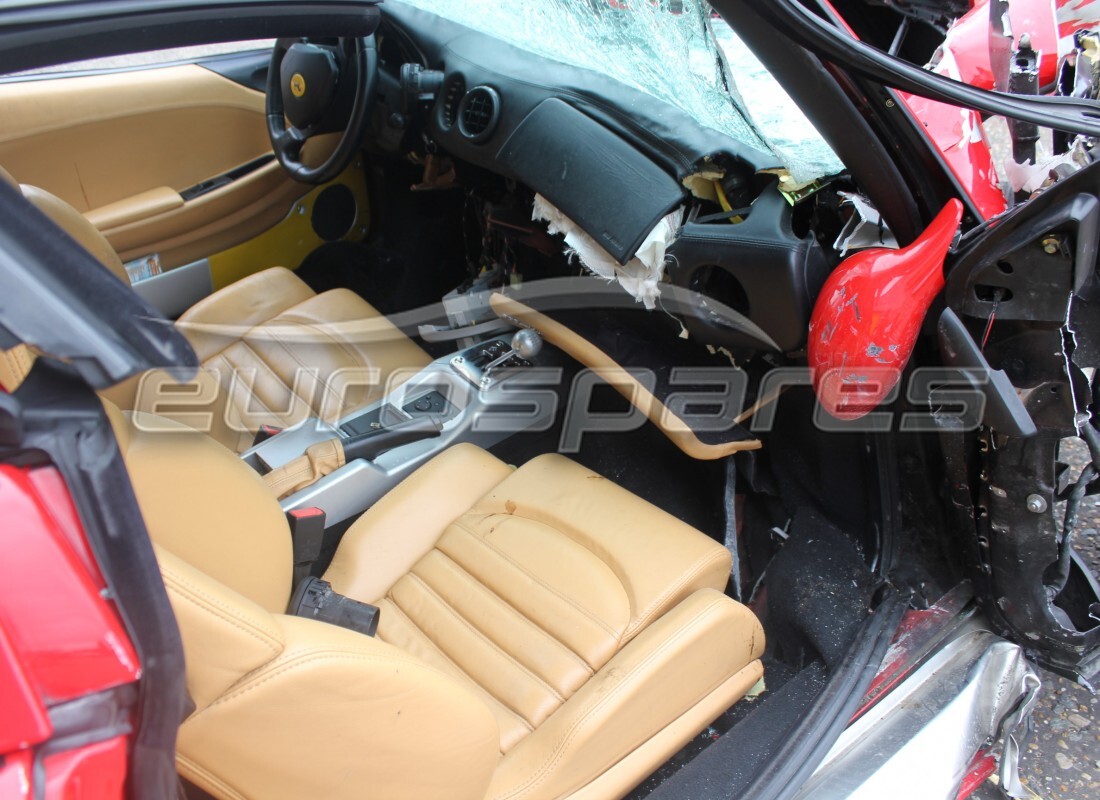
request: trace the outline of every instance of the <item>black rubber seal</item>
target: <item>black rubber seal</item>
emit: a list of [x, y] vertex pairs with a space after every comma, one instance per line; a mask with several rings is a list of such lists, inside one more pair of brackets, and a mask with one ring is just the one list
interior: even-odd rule
[[781, 747], [773, 753], [757, 776], [741, 796], [758, 800], [787, 800], [795, 795], [810, 777], [848, 725], [877, 673], [908, 604], [908, 598], [891, 588], [861, 627], [850, 650], [829, 679], [821, 693], [788, 735]]

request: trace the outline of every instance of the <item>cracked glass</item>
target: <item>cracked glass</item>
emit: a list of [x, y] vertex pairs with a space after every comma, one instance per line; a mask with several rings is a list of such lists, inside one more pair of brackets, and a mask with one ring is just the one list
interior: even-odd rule
[[751, 147], [773, 154], [800, 185], [844, 170], [841, 162], [782, 88], [729, 27], [701, 0], [460, 0], [402, 0], [411, 5], [508, 42], [536, 54], [604, 74], [684, 110], [703, 125], [717, 130]]

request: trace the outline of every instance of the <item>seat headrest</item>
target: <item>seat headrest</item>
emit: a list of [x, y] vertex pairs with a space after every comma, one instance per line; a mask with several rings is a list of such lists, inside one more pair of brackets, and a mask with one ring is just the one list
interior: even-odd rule
[[98, 229], [72, 206], [48, 191], [32, 186], [18, 183], [12, 174], [0, 165], [0, 180], [21, 189], [23, 196], [112, 272], [117, 277], [128, 285], [130, 281], [122, 262], [114, 249]]
[[20, 187], [25, 198], [49, 218], [106, 267], [118, 278], [129, 286], [130, 280], [121, 260], [114, 249], [102, 234], [87, 218], [66, 202], [51, 193], [40, 188], [24, 184]]

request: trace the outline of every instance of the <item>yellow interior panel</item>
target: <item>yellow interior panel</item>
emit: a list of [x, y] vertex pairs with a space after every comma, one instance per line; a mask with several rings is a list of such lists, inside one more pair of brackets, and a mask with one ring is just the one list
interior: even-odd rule
[[355, 200], [356, 208], [355, 220], [340, 241], [361, 241], [369, 231], [370, 211], [366, 176], [362, 159], [358, 158], [337, 179], [330, 183], [314, 188], [301, 198], [278, 224], [250, 240], [209, 257], [215, 291], [250, 274], [275, 266], [297, 269], [308, 254], [325, 242], [313, 229], [311, 220], [317, 199], [326, 188], [339, 184], [349, 188]]

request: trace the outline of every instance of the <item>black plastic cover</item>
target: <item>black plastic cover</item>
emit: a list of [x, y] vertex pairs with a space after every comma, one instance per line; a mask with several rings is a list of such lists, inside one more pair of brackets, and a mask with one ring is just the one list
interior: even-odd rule
[[444, 427], [437, 419], [427, 416], [421, 416], [387, 427], [377, 429], [344, 440], [343, 445], [345, 457], [348, 462], [358, 459], [366, 459], [371, 460], [388, 451], [411, 443], [440, 436]]
[[380, 616], [380, 608], [344, 596], [334, 591], [329, 583], [316, 577], [309, 577], [300, 583], [290, 603], [289, 614], [335, 625], [372, 637], [376, 634]]
[[1020, 437], [1034, 436], [1037, 432], [1036, 425], [1014, 388], [1007, 374], [1002, 370], [994, 370], [958, 315], [950, 308], [945, 308], [940, 317], [937, 327], [941, 354], [946, 364], [959, 368], [963, 376], [973, 374], [987, 377], [988, 381], [975, 384], [986, 397], [983, 422], [1002, 434]]
[[660, 220], [685, 200], [685, 191], [677, 180], [654, 164], [651, 159], [602, 125], [559, 99], [552, 98], [540, 103], [516, 129], [498, 154], [498, 162], [504, 170], [543, 195], [588, 233], [621, 264], [627, 263]]
[[[744, 314], [770, 336], [778, 347], [786, 353], [804, 346], [814, 301], [829, 272], [829, 267], [821, 247], [812, 235], [797, 236], [792, 227], [792, 208], [774, 186], [763, 192], [754, 204], [748, 218], [742, 223], [687, 224], [669, 252], [674, 256], [669, 272], [673, 283], [719, 301]], [[758, 340], [723, 324], [710, 315], [707, 306], [701, 304], [683, 318], [693, 336], [706, 343], [738, 350], [760, 350]]]
[[[1100, 244], [1100, 166], [1094, 163], [1060, 181], [1025, 204], [1016, 207], [998, 219], [997, 224], [961, 247], [948, 275], [946, 291], [947, 304], [961, 314], [986, 320], [994, 309], [993, 292], [998, 289], [1008, 291], [996, 305], [997, 319], [1060, 322], [1065, 319], [1067, 301], [1071, 293], [1093, 299], [1097, 296], [1096, 267]], [[1047, 253], [1042, 243], [1049, 238], [1055, 252]]]

